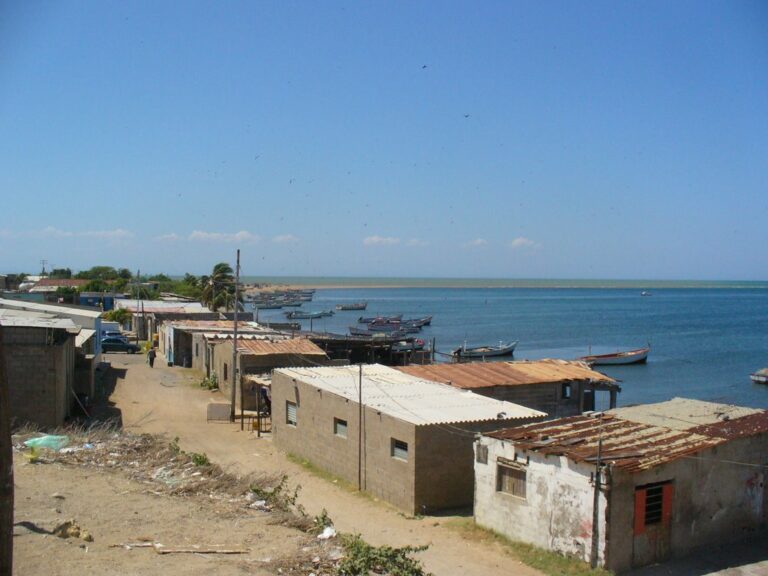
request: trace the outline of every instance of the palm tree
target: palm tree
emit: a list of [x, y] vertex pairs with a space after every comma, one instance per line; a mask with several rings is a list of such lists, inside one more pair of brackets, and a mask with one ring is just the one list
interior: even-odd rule
[[213, 310], [217, 310], [223, 306], [227, 311], [234, 302], [235, 284], [233, 269], [228, 263], [220, 262], [214, 266], [213, 270], [210, 276], [205, 276], [201, 277], [201, 285], [203, 286], [201, 302]]

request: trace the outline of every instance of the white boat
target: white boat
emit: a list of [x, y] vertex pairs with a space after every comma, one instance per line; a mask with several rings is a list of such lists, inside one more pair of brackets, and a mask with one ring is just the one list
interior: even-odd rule
[[577, 359], [592, 365], [623, 365], [641, 363], [646, 363], [648, 355], [650, 351], [650, 347], [646, 347], [639, 349], [605, 354], [584, 356]]
[[768, 368], [764, 368], [755, 373], [751, 374], [750, 377], [753, 382], [759, 384], [768, 384]]
[[495, 346], [484, 346], [468, 348], [465, 342], [464, 346], [453, 351], [453, 356], [456, 358], [479, 358], [512, 355], [516, 346], [518, 341], [508, 343], [500, 342]]

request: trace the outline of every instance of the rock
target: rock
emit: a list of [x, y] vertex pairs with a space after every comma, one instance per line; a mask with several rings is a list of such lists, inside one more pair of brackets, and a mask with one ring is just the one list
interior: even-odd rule
[[57, 492], [51, 495], [51, 497], [57, 499], [61, 499], [61, 500], [65, 499], [65, 496]]

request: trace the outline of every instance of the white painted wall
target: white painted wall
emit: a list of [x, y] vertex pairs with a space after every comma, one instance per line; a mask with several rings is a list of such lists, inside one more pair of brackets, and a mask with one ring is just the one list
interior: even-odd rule
[[[513, 540], [526, 542], [542, 548], [577, 557], [589, 562], [591, 551], [594, 488], [590, 476], [595, 467], [571, 462], [566, 458], [558, 456], [546, 456], [533, 452], [518, 451], [517, 460], [524, 463], [529, 456], [526, 478], [526, 499], [496, 491], [497, 458], [502, 457], [512, 461], [516, 457], [513, 443], [483, 436], [475, 443], [484, 445], [488, 446], [488, 462], [484, 464], [475, 461], [475, 490], [474, 511], [476, 522], [483, 527], [491, 529]], [[606, 501], [605, 494], [601, 493], [599, 503], [599, 560], [602, 565], [605, 557], [605, 517]]]

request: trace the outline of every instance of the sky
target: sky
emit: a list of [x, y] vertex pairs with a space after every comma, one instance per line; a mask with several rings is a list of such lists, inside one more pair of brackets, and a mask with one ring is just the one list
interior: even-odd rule
[[39, 272], [41, 264], [77, 270], [105, 264], [150, 273], [207, 273], [219, 260], [233, 263], [239, 248], [243, 275], [524, 278], [768, 280], [768, 4], [762, 1], [530, 2], [519, 1], [243, 2], [59, 2], [10, 0], [0, 4], [0, 272]]

